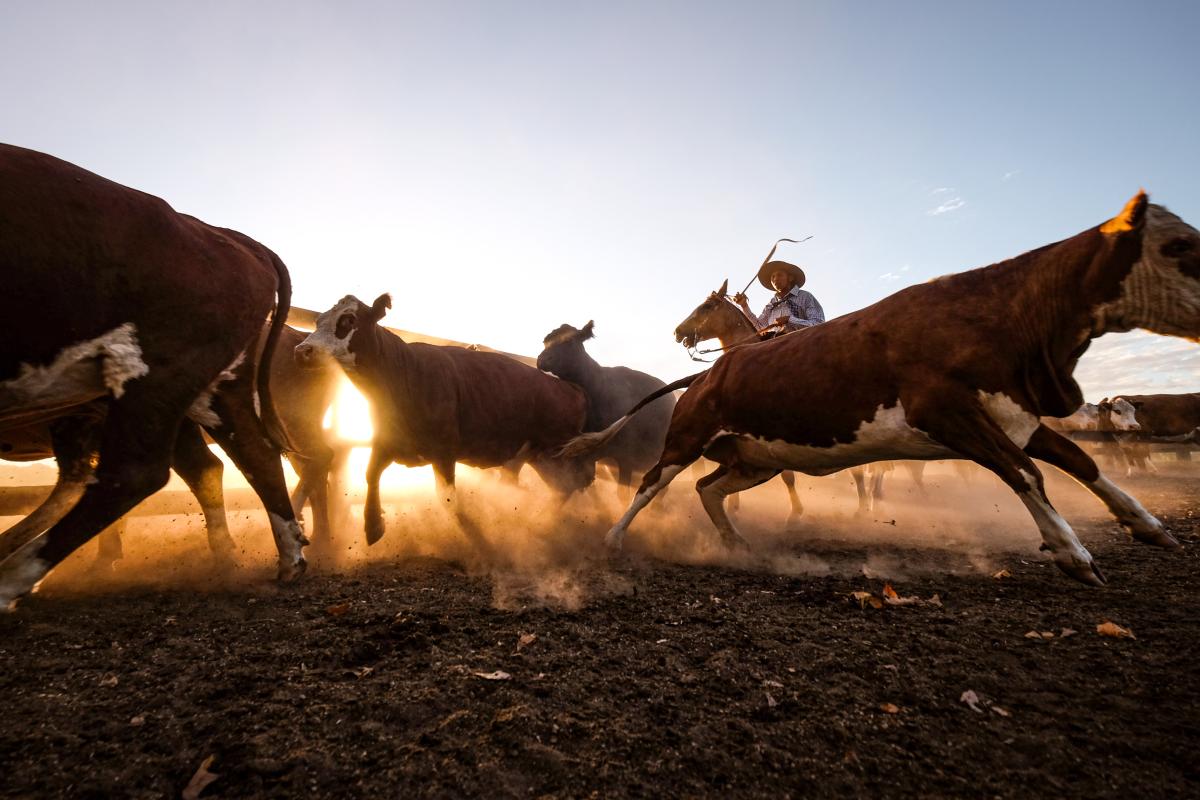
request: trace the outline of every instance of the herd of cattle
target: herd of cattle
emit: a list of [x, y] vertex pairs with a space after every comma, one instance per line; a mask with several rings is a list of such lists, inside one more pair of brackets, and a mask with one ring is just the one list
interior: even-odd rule
[[[1035, 457], [1067, 472], [1100, 498], [1136, 540], [1169, 548], [1178, 545], [1157, 519], [1102, 474], [1090, 456], [1063, 434], [1084, 430], [1109, 432], [1129, 465], [1144, 457], [1146, 435], [1181, 445], [1194, 442], [1200, 425], [1200, 394], [1125, 396], [1086, 406], [1071, 373], [1093, 337], [1138, 328], [1195, 340], [1200, 334], [1200, 233], [1139, 191], [1114, 218], [1070, 238], [997, 264], [909, 287], [869, 307], [791, 334], [763, 340], [721, 286], [675, 332], [682, 344], [720, 338], [723, 354], [709, 369], [670, 384], [629, 368], [600, 366], [584, 350], [593, 328], [562, 325], [547, 336], [536, 369], [499, 353], [407, 342], [379, 324], [391, 302], [384, 294], [369, 305], [348, 295], [319, 317], [310, 335], [286, 326], [291, 290], [287, 269], [271, 250], [243, 235], [176, 212], [165, 202], [39, 152], [0, 144], [0, 261], [9, 287], [0, 364], [0, 457], [16, 460], [56, 457], [60, 480], [43, 505], [0, 536], [0, 608], [11, 607], [63, 559], [165, 484], [173, 467], [195, 494], [205, 515], [210, 544], [219, 557], [232, 551], [221, 492], [222, 464], [207, 448], [206, 435], [226, 452], [264, 504], [279, 555], [279, 578], [294, 579], [306, 568], [298, 510], [311, 500], [314, 538], [329, 537], [328, 476], [336, 455], [321, 424], [341, 369], [369, 400], [374, 424], [364, 515], [368, 543], [384, 535], [379, 478], [389, 464], [432, 465], [439, 492], [454, 510], [455, 464], [515, 471], [528, 463], [563, 499], [593, 484], [597, 462], [608, 463], [626, 493], [639, 473], [641, 484], [605, 541], [617, 549], [634, 517], [683, 470], [704, 457], [717, 467], [696, 484], [702, 504], [727, 546], [747, 546], [725, 510], [724, 498], [794, 470], [817, 476], [891, 460], [966, 459], [994, 472], [1027, 506], [1055, 563], [1078, 581], [1100, 585], [1103, 573], [1047, 498]], [[289, 457], [301, 480], [289, 497], [279, 453]], [[102, 553], [119, 554], [119, 534], [111, 530], [102, 536]], [[801, 505], [789, 480], [795, 514]]]

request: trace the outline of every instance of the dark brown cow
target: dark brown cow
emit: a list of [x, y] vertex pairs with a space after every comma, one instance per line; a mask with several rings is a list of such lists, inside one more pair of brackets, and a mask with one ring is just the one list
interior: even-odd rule
[[[599, 431], [615, 421], [634, 403], [645, 395], [662, 387], [665, 383], [654, 376], [626, 367], [602, 367], [585, 351], [584, 342], [593, 337], [593, 322], [589, 321], [582, 329], [567, 324], [561, 325], [544, 338], [544, 347], [537, 360], [538, 368], [579, 386], [587, 394], [588, 410], [584, 431]], [[618, 484], [621, 488], [631, 490], [633, 473], [643, 473], [657, 463], [674, 405], [674, 397], [664, 396], [634, 420], [599, 452], [595, 454], [596, 460], [607, 460], [616, 464]]]
[[[1136, 539], [1165, 547], [1178, 546], [1159, 522], [1100, 472], [1091, 458], [1066, 438], [1040, 423], [1039, 416], [1069, 416], [1084, 400], [1071, 372], [1092, 338], [1108, 332], [1140, 328], [1193, 339], [1200, 335], [1200, 233], [1139, 191], [1116, 218], [1076, 236], [995, 265], [909, 287], [866, 308], [820, 325], [729, 352], [704, 373], [677, 383], [691, 386], [678, 402], [660, 463], [647, 474], [629, 510], [607, 535], [608, 545], [618, 548], [633, 517], [687, 465], [703, 455], [722, 465], [698, 484], [703, 505], [728, 545], [745, 543], [723, 512], [725, 496], [754, 486], [789, 468], [821, 475], [874, 460], [967, 458], [995, 472], [1027, 505], [1057, 566], [1078, 580], [1099, 586], [1105, 579], [1071, 529], [1048, 501], [1035, 457], [1061, 468], [1095, 493]], [[563, 451], [571, 455], [585, 452], [623, 425], [628, 415], [600, 435], [585, 435]]]
[[1122, 395], [1113, 398], [1113, 403], [1124, 400], [1133, 406], [1135, 417], [1142, 431], [1155, 437], [1170, 438], [1180, 438], [1195, 437], [1197, 431], [1200, 427], [1200, 393], [1172, 394]]
[[318, 317], [315, 331], [294, 351], [299, 364], [310, 365], [332, 356], [370, 402], [375, 432], [366, 479], [365, 527], [368, 545], [378, 541], [385, 533], [379, 493], [379, 479], [386, 466], [396, 462], [407, 466], [432, 465], [441, 496], [457, 512], [454, 490], [456, 461], [484, 469], [528, 461], [550, 486], [566, 496], [591, 484], [594, 477], [594, 459], [555, 458], [554, 451], [582, 430], [588, 405], [582, 389], [503, 355], [450, 346], [408, 343], [378, 324], [391, 304], [386, 293], [369, 306], [349, 295]]
[[[0, 146], [0, 269], [10, 301], [0, 319], [0, 430], [23, 427], [70, 415], [76, 407], [109, 397], [100, 443], [98, 468], [80, 500], [58, 523], [0, 564], [0, 608], [29, 591], [52, 567], [167, 481], [175, 437], [186, 414], [216, 417], [210, 433], [232, 457], [266, 505], [280, 557], [280, 578], [291, 578], [303, 571], [303, 537], [290, 504], [279, 457], [263, 423], [277, 431], [266, 370], [253, 371], [244, 361], [272, 307], [275, 311], [266, 350], [271, 353], [289, 307], [290, 283], [284, 263], [270, 250], [236, 231], [214, 227], [177, 212], [161, 199], [120, 185], [55, 158], [8, 145]], [[257, 383], [264, 419], [255, 414], [253, 391]]]

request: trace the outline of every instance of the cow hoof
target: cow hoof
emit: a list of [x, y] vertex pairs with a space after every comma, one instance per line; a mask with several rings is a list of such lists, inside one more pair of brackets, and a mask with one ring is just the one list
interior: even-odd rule
[[370, 546], [375, 544], [383, 538], [385, 531], [385, 526], [382, 520], [377, 521], [379, 522], [369, 521], [365, 527], [365, 536], [367, 545]]
[[302, 557], [294, 563], [290, 564], [281, 563], [279, 567], [277, 578], [280, 583], [290, 583], [300, 578], [305, 572], [307, 568], [307, 562]]
[[1148, 530], [1132, 530], [1131, 535], [1137, 541], [1168, 549], [1175, 549], [1181, 546], [1178, 540], [1171, 536], [1164, 528], [1160, 527]]
[[1056, 558], [1055, 563], [1065, 574], [1082, 583], [1097, 587], [1104, 587], [1108, 581], [1093, 560], [1081, 561], [1069, 554], [1065, 554], [1061, 560]]
[[605, 545], [610, 554], [619, 554], [622, 548], [624, 532], [616, 529], [611, 529], [605, 536]]
[[744, 551], [749, 552], [751, 548], [748, 542], [742, 536], [734, 534], [722, 537], [722, 541], [726, 549], [733, 551]]

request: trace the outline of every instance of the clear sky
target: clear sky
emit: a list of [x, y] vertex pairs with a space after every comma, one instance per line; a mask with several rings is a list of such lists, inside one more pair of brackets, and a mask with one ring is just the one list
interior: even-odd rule
[[[558, 323], [596, 321], [595, 358], [675, 378], [696, 369], [672, 338], [673, 327], [725, 278], [744, 286], [776, 237], [815, 235], [807, 244], [781, 246], [780, 255], [806, 267], [810, 289], [832, 317], [861, 307], [914, 282], [999, 260], [1076, 233], [1115, 214], [1139, 186], [1194, 224], [1200, 221], [1200, 2], [604, 2], [74, 2], [13, 0], [0, 21], [0, 140], [55, 154], [108, 177], [163, 197], [179, 210], [244, 232], [277, 250], [292, 270], [296, 304], [323, 311], [345, 294], [394, 296], [387, 324], [533, 355]], [[1138, 333], [1106, 337], [1095, 344], [1077, 373], [1090, 399], [1115, 392], [1200, 390], [1200, 346]], [[769, 293], [756, 286], [751, 303], [760, 308]]]

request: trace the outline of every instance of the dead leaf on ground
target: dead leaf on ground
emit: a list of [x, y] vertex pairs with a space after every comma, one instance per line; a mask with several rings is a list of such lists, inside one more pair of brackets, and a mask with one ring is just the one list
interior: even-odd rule
[[773, 708], [778, 705], [778, 701], [774, 698], [770, 692], [766, 692], [765, 695], [767, 704], [769, 708]]
[[1060, 634], [1060, 638], [1066, 638], [1077, 634], [1076, 630], [1068, 628], [1062, 628]]
[[369, 676], [375, 671], [375, 668], [370, 666], [361, 666], [357, 668], [349, 669], [348, 672], [359, 679]]
[[516, 648], [518, 651], [534, 643], [538, 638], [536, 634], [532, 633], [528, 633], [526, 634], [520, 634], [517, 643]]
[[878, 706], [880, 710], [888, 714], [900, 714], [900, 707], [892, 703], [883, 703]]
[[196, 800], [204, 789], [220, 776], [209, 771], [215, 759], [215, 755], [210, 755], [202, 762], [182, 793], [182, 800]]
[[967, 704], [970, 709], [980, 714], [984, 713], [983, 708], [980, 707], [980, 699], [976, 693], [972, 690], [965, 690], [960, 697], [960, 702]]
[[859, 602], [861, 608], [865, 609], [868, 604], [877, 609], [882, 609], [884, 604], [880, 598], [869, 592], [863, 591], [854, 591], [849, 594]]
[[103, 677], [99, 682], [99, 686], [106, 688], [110, 688], [115, 687], [119, 684], [119, 680], [117, 676], [112, 674], [110, 674]]
[[491, 672], [480, 672], [478, 671], [471, 673], [475, 676], [485, 680], [494, 681], [499, 681], [510, 680], [512, 676], [507, 672], [500, 670], [496, 670]]
[[1103, 636], [1114, 638], [1124, 638], [1137, 639], [1131, 629], [1126, 628], [1110, 621], [1106, 621], [1096, 626], [1097, 633]]
[[146, 719], [144, 714], [138, 715], [131, 718], [129, 724], [134, 727], [140, 727], [144, 725]]
[[994, 579], [999, 580], [1012, 577], [1011, 573], [1007, 568], [997, 571], [990, 576]]
[[349, 611], [351, 605], [349, 601], [344, 602], [332, 605], [326, 608], [326, 613], [332, 616], [341, 616], [345, 614]]
[[997, 705], [993, 705], [989, 707], [991, 711], [1003, 717], [1011, 717], [1011, 712]]
[[1055, 634], [1050, 631], [1040, 631], [1032, 630], [1024, 633], [1024, 638], [1039, 640], [1045, 640], [1054, 638]]

